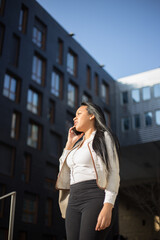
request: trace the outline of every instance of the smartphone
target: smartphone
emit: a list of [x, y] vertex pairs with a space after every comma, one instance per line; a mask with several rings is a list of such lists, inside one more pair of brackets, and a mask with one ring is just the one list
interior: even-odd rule
[[72, 129], [76, 135], [80, 135], [82, 132], [77, 131], [75, 127]]

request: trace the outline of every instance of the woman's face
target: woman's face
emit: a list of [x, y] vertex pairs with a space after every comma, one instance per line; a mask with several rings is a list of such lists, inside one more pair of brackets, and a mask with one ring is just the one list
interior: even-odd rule
[[94, 118], [94, 116], [93, 115], [88, 113], [87, 108], [87, 106], [82, 106], [78, 108], [76, 112], [76, 117], [72, 120], [74, 121], [74, 125], [77, 131], [85, 132], [86, 130], [90, 128], [93, 123], [90, 118]]

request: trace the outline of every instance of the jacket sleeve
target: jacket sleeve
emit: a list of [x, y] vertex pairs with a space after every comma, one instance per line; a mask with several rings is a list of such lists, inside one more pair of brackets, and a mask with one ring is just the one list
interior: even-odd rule
[[59, 159], [59, 171], [60, 171], [64, 161], [67, 155], [70, 151], [71, 150], [66, 150], [64, 147], [61, 157]]
[[105, 196], [104, 203], [111, 203], [114, 205], [118, 192], [120, 183], [119, 166], [119, 160], [115, 144], [116, 143], [112, 142], [111, 137], [108, 132], [105, 132], [104, 135], [105, 135], [105, 139], [108, 155], [108, 168], [109, 166], [108, 175], [108, 182], [107, 187], [105, 191]]

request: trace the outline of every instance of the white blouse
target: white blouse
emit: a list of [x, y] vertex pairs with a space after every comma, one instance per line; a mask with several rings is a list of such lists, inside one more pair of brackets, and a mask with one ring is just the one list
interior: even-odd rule
[[[96, 175], [95, 171], [91, 157], [89, 150], [87, 145], [89, 141], [90, 141], [94, 138], [96, 131], [93, 131], [90, 137], [83, 142], [82, 146], [79, 147], [72, 150], [68, 156], [66, 160], [66, 162], [68, 166], [70, 169], [70, 183], [71, 185], [83, 181], [96, 179]], [[117, 194], [114, 192], [108, 191], [106, 188], [105, 193], [104, 203], [112, 203], [114, 206], [114, 204]], [[71, 150], [68, 150], [64, 149], [64, 155], [68, 155], [66, 154]]]

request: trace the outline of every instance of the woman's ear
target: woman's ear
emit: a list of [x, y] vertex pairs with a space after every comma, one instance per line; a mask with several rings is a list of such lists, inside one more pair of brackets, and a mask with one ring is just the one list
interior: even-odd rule
[[91, 117], [90, 115], [90, 120], [94, 119], [95, 117], [93, 114]]

